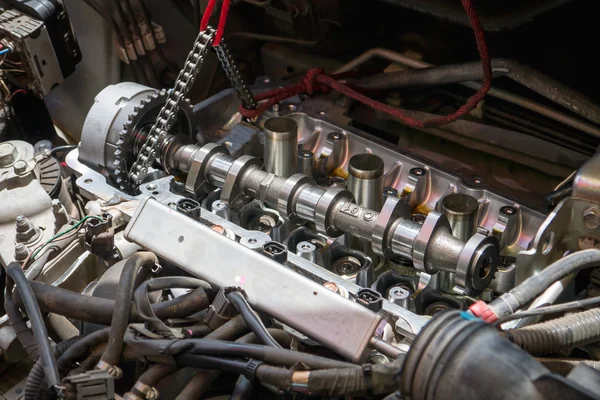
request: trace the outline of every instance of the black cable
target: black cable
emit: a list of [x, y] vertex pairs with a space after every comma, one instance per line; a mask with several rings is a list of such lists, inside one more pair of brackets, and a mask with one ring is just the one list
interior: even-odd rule
[[115, 303], [115, 308], [112, 317], [110, 335], [108, 344], [101, 358], [101, 361], [112, 366], [116, 366], [120, 359], [121, 352], [123, 347], [123, 338], [127, 329], [130, 313], [130, 303], [135, 287], [135, 279], [139, 271], [143, 268], [153, 269], [157, 263], [157, 258], [153, 253], [147, 252], [141, 252], [135, 254], [128, 258], [123, 268], [115, 297], [119, 301]]
[[[186, 277], [163, 277], [149, 280], [142, 283], [134, 292], [134, 298], [138, 313], [154, 330], [158, 334], [167, 338], [174, 338], [178, 336], [160, 319], [155, 315], [152, 309], [148, 293], [169, 288], [194, 289], [201, 289], [207, 283], [196, 278]], [[204, 301], [200, 303], [196, 313], [208, 307], [209, 303], [208, 297], [204, 294]]]
[[185, 353], [238, 358], [251, 358], [261, 360], [269, 364], [291, 367], [295, 364], [302, 363], [314, 369], [351, 368], [359, 367], [354, 364], [290, 350], [259, 345], [235, 343], [217, 340], [203, 339], [184, 339], [178, 340], [156, 339], [150, 340], [129, 332], [125, 337], [125, 343], [133, 350], [140, 354], [161, 356]]
[[[43, 384], [45, 377], [44, 367], [41, 359], [37, 359], [31, 369], [26, 381], [24, 392], [25, 400], [32, 400], [36, 398]], [[52, 350], [55, 357], [59, 357], [71, 346], [83, 337], [79, 336], [58, 343]]]
[[[93, 297], [84, 295], [40, 282], [32, 281], [31, 285], [40, 307], [44, 311], [61, 315], [71, 319], [103, 325], [110, 325], [116, 305], [116, 300]], [[177, 318], [185, 318], [197, 311], [200, 303], [204, 302], [207, 289], [200, 288], [174, 299], [151, 305], [153, 313], [160, 319]], [[143, 322], [133, 303], [130, 303], [130, 322]], [[13, 297], [17, 305], [23, 305], [18, 292]], [[243, 332], [247, 329], [242, 319]], [[209, 297], [214, 294], [209, 291]], [[240, 332], [236, 329], [234, 333]]]
[[16, 262], [11, 262], [7, 268], [7, 274], [11, 277], [20, 293], [36, 339], [40, 353], [40, 357], [44, 366], [45, 375], [49, 386], [55, 390], [58, 394], [62, 394], [60, 376], [48, 336], [48, 333], [39, 307], [32, 289], [21, 267], [20, 263]]
[[50, 150], [50, 155], [55, 156], [56, 156], [57, 153], [66, 152], [72, 151], [78, 147], [78, 145], [66, 145], [62, 146], [59, 146], [55, 147]]
[[531, 310], [521, 311], [511, 315], [501, 318], [494, 322], [494, 326], [499, 326], [507, 322], [528, 317], [535, 316], [567, 312], [587, 307], [600, 305], [600, 296], [586, 299], [574, 301], [566, 303], [536, 308]]
[[203, 369], [224, 371], [242, 375], [246, 373], [246, 369], [248, 365], [248, 362], [242, 360], [230, 358], [215, 357], [203, 355], [191, 354], [182, 354], [175, 357], [176, 363]]
[[233, 391], [231, 395], [230, 400], [247, 400], [251, 394], [253, 389], [253, 385], [251, 381], [244, 375], [240, 375], [236, 383]]
[[252, 309], [246, 300], [242, 293], [235, 291], [228, 294], [228, 298], [242, 316], [247, 325], [250, 329], [259, 339], [264, 344], [276, 348], [282, 348], [276, 340], [270, 335], [265, 326], [257, 314]]

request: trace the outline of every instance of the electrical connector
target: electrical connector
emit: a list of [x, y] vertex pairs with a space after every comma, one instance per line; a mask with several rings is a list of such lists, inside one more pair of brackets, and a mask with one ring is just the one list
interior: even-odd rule
[[114, 377], [104, 370], [94, 370], [85, 373], [67, 377], [63, 381], [63, 385], [65, 386], [67, 397], [79, 400], [115, 400]]
[[221, 288], [209, 308], [205, 316], [204, 321], [212, 330], [216, 329], [224, 324], [238, 314], [238, 312], [234, 305], [228, 300], [227, 295], [233, 291], [238, 289], [234, 287], [227, 288]]

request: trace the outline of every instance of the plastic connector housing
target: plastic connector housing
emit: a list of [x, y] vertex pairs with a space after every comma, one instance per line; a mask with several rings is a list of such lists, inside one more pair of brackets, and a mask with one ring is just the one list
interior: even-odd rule
[[67, 397], [79, 400], [115, 400], [114, 379], [106, 370], [94, 370], [82, 374], [66, 377], [63, 381], [63, 385], [66, 387]]
[[205, 316], [204, 321], [210, 328], [214, 330], [221, 326], [238, 314], [238, 312], [234, 305], [227, 299], [227, 295], [233, 291], [237, 290], [234, 286], [229, 288], [221, 288], [209, 308]]

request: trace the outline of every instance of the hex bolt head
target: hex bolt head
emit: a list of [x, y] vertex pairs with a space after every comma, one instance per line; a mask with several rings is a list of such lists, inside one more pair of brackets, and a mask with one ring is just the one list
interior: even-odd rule
[[23, 232], [30, 228], [31, 228], [31, 224], [27, 217], [23, 216], [24, 215], [20, 215], [16, 217], [16, 224], [17, 232]]
[[0, 167], [6, 167], [12, 165], [18, 157], [18, 152], [14, 145], [10, 143], [0, 143]]
[[423, 176], [424, 176], [427, 174], [427, 170], [423, 168], [418, 168], [412, 168], [409, 172], [410, 175], [413, 175], [418, 177]]
[[23, 174], [27, 171], [28, 167], [28, 166], [27, 162], [20, 160], [14, 163], [13, 167], [15, 174], [19, 175]]
[[21, 215], [16, 217], [16, 241], [22, 243], [29, 243], [33, 241], [39, 237], [39, 232], [31, 223], [27, 217]]
[[15, 246], [15, 257], [16, 261], [23, 261], [28, 257], [30, 253], [29, 248], [22, 243], [17, 243]]
[[585, 226], [589, 229], [596, 229], [600, 227], [600, 215], [598, 212], [598, 210], [592, 207], [585, 210], [583, 214], [583, 218]]
[[56, 199], [52, 199], [51, 203], [53, 211], [58, 212], [62, 211], [61, 210], [61, 204], [60, 200]]

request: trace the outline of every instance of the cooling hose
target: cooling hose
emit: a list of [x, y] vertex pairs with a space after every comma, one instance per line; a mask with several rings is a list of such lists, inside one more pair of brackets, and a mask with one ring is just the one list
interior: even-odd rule
[[135, 279], [139, 271], [143, 268], [151, 269], [155, 267], [158, 262], [157, 258], [153, 253], [147, 252], [140, 252], [129, 257], [123, 268], [116, 293], [117, 300], [112, 317], [108, 344], [101, 358], [101, 362], [105, 366], [116, 366], [120, 359], [121, 352], [123, 348], [123, 339], [129, 322], [130, 310], [130, 303], [135, 287]]
[[7, 268], [7, 274], [14, 282], [21, 295], [35, 337], [47, 380], [49, 386], [54, 389], [57, 393], [61, 393], [61, 382], [56, 362], [50, 343], [47, 330], [39, 307], [30, 284], [21, 268], [21, 264], [17, 262], [11, 262]]
[[242, 316], [246, 324], [250, 329], [259, 339], [263, 344], [277, 348], [282, 348], [269, 333], [261, 320], [248, 303], [242, 293], [235, 291], [228, 294], [228, 298]]
[[[115, 305], [115, 300], [87, 296], [39, 282], [32, 281], [31, 285], [41, 309], [47, 312], [58, 314], [71, 319], [105, 325], [110, 325]], [[175, 299], [151, 305], [154, 314], [160, 319], [179, 318], [184, 318], [198, 311], [205, 300], [206, 294], [205, 289], [199, 288]], [[130, 302], [130, 322], [144, 322], [135, 306]], [[22, 306], [22, 301], [18, 293], [15, 293], [15, 301], [17, 305]]]
[[596, 308], [566, 316], [538, 324], [516, 329], [505, 331], [506, 336], [509, 340], [530, 353], [536, 355], [541, 355], [553, 353], [566, 349], [600, 340], [600, 309]]
[[[162, 278], [157, 278], [143, 282], [134, 292], [134, 299], [139, 314], [154, 330], [158, 334], [166, 338], [173, 338], [177, 337], [176, 333], [163, 322], [152, 310], [150, 300], [147, 293], [169, 288], [174, 288], [203, 290], [202, 288], [204, 281], [188, 277], [164, 277]], [[209, 306], [209, 302], [208, 297], [204, 294], [203, 299], [198, 305], [197, 311], [201, 311]]]

